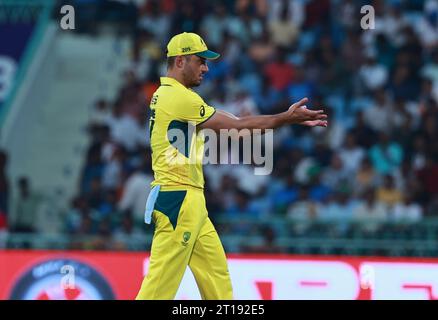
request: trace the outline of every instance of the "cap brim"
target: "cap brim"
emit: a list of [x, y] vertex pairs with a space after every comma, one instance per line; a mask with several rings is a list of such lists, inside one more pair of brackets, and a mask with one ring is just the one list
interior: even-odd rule
[[220, 57], [220, 54], [212, 51], [211, 50], [207, 50], [202, 52], [196, 53], [197, 56], [207, 59], [211, 59], [210, 60], [216, 59]]

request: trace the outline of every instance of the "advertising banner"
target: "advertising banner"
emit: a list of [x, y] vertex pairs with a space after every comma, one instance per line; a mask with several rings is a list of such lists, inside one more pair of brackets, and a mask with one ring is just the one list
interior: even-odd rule
[[[343, 257], [283, 255], [242, 255], [228, 255], [229, 268], [232, 280], [235, 298], [241, 300], [371, 300], [399, 299], [404, 300], [425, 300], [438, 298], [438, 259]], [[113, 299], [131, 300], [135, 298], [142, 280], [148, 269], [149, 257], [147, 253], [129, 252], [97, 252], [75, 251], [68, 252], [46, 251], [7, 251], [0, 251], [0, 299], [76, 300]], [[188, 267], [175, 299], [187, 300], [201, 299], [193, 275]]]

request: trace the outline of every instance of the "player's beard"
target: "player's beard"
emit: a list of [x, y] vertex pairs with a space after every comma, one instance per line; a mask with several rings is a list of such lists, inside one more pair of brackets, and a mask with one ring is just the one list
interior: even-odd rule
[[183, 71], [183, 75], [185, 83], [187, 83], [189, 88], [197, 87], [201, 84], [201, 80], [200, 80], [198, 75], [189, 67], [187, 66]]

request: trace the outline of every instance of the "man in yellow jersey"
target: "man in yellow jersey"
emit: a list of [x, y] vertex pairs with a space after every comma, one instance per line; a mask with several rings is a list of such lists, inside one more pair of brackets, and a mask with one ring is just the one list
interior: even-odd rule
[[[219, 54], [209, 50], [199, 35], [185, 32], [173, 37], [167, 45], [168, 68], [167, 76], [161, 78], [161, 85], [151, 98], [150, 138], [152, 153], [152, 165], [155, 178], [146, 206], [145, 223], [155, 222], [155, 227], [148, 273], [144, 279], [136, 299], [174, 299], [187, 266], [191, 269], [203, 299], [233, 299], [232, 287], [225, 254], [221, 242], [215, 229], [208, 216], [203, 191], [204, 181], [202, 167], [204, 143], [200, 129], [211, 129], [217, 131], [221, 129], [273, 129], [284, 125], [299, 124], [310, 126], [327, 126], [326, 116], [322, 110], [310, 110], [305, 107], [306, 98], [290, 106], [287, 111], [273, 115], [238, 117], [209, 106], [192, 88], [200, 85], [204, 74], [209, 71], [206, 60], [219, 58]], [[183, 143], [170, 132], [181, 132], [184, 136]]]

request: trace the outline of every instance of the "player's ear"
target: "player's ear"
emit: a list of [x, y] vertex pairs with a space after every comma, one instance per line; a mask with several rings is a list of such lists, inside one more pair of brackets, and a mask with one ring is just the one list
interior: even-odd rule
[[175, 61], [175, 66], [178, 68], [182, 68], [184, 65], [186, 58], [186, 56], [176, 56]]

